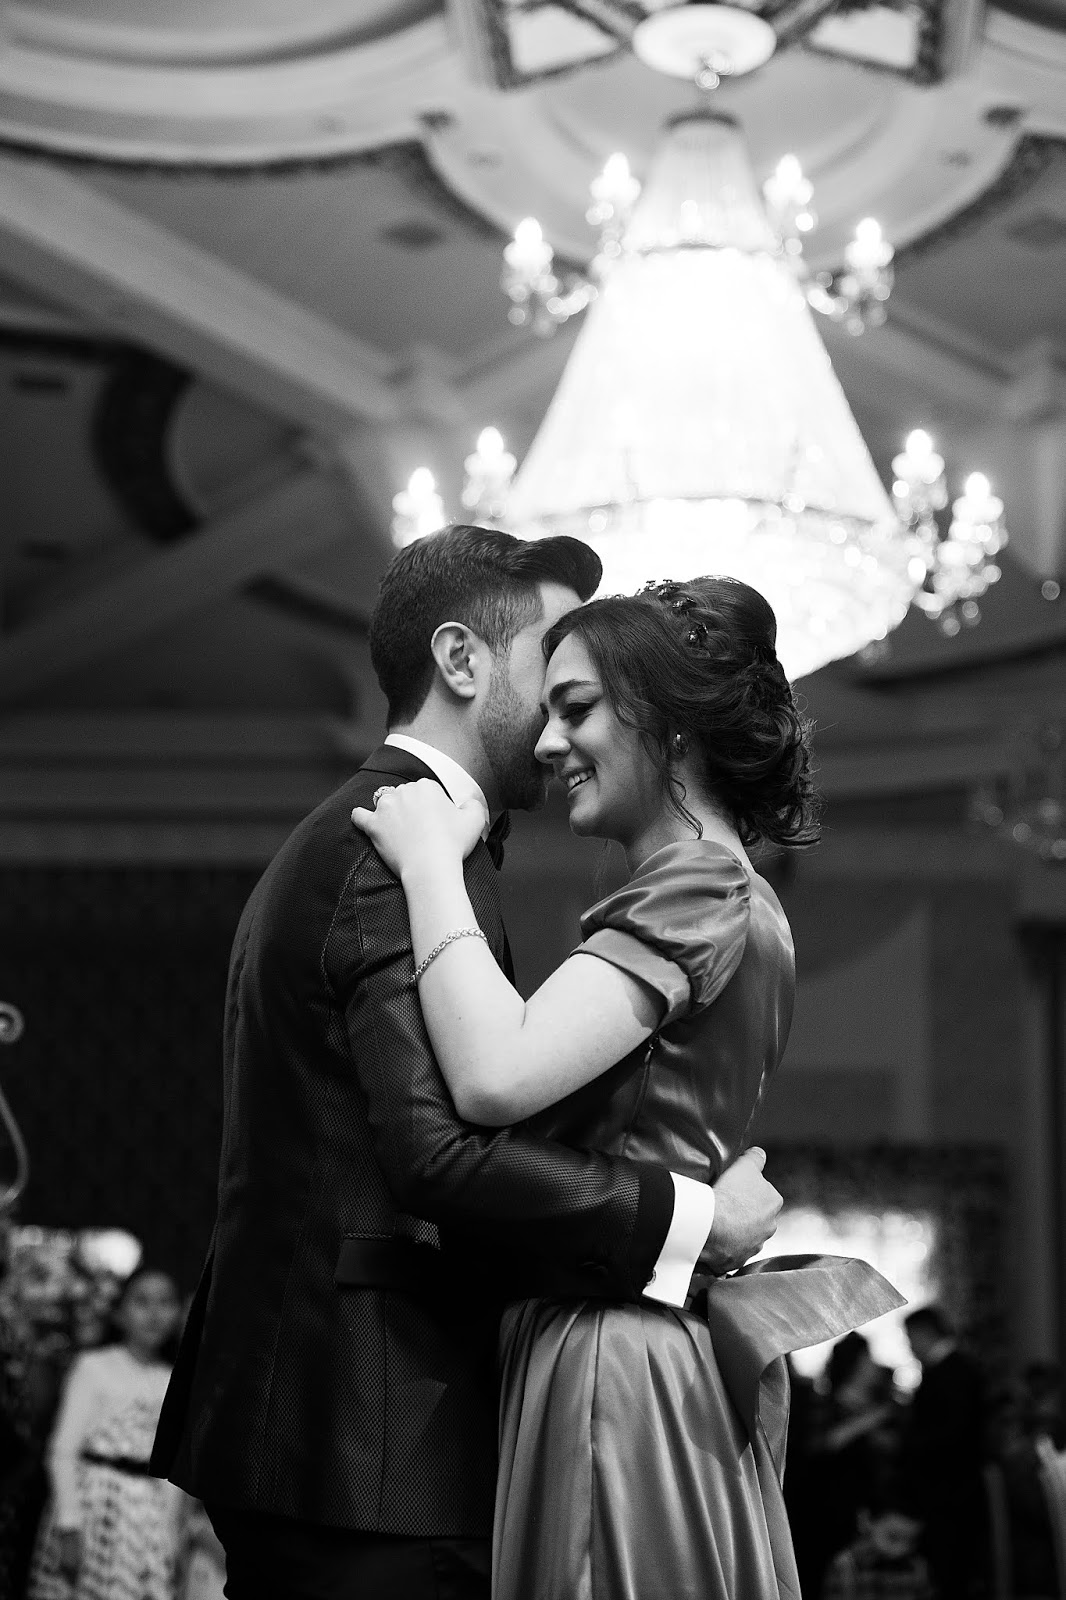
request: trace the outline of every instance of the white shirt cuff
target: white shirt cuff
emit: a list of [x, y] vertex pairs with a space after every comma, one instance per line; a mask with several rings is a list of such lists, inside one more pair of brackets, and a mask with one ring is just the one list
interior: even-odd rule
[[668, 1233], [651, 1278], [643, 1291], [645, 1298], [682, 1308], [689, 1293], [692, 1275], [709, 1236], [714, 1219], [715, 1199], [713, 1190], [709, 1185], [671, 1172], [675, 1195], [673, 1215]]

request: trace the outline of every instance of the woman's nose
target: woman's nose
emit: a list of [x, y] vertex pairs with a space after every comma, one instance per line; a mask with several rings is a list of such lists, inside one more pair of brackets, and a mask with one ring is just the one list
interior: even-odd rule
[[549, 766], [566, 754], [569, 747], [557, 720], [553, 718], [548, 721], [535, 747], [535, 756], [538, 761]]

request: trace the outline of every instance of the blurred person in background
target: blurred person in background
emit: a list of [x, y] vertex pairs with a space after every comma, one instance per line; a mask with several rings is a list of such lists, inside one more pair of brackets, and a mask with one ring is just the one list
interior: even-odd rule
[[1002, 1474], [1007, 1513], [1013, 1592], [1020, 1596], [1060, 1596], [1061, 1590], [1056, 1564], [1052, 1525], [1046, 1493], [1042, 1484], [1039, 1445], [1045, 1441], [1060, 1451], [1066, 1442], [1063, 1414], [1063, 1390], [1061, 1369], [1055, 1363], [1034, 1362], [1027, 1365], [995, 1454]]
[[181, 1305], [176, 1287], [168, 1273], [143, 1264], [126, 1279], [111, 1310], [112, 1343], [76, 1356], [69, 1370], [47, 1456], [52, 1498], [44, 1517], [30, 1575], [29, 1600], [173, 1600], [175, 1558], [184, 1498], [179, 1490], [148, 1475], [148, 1459], [171, 1368]]
[[951, 1324], [937, 1306], [925, 1306], [906, 1316], [904, 1324], [910, 1346], [922, 1369], [922, 1378], [913, 1398], [904, 1444], [903, 1466], [924, 1526], [923, 1545], [941, 1600], [965, 1600], [979, 1590], [987, 1560], [987, 1523], [982, 1473], [986, 1452], [985, 1434], [986, 1412], [984, 1381], [976, 1361], [960, 1347]]
[[927, 1564], [917, 1548], [921, 1527], [913, 1502], [898, 1482], [889, 1482], [869, 1495], [858, 1513], [856, 1538], [831, 1560], [821, 1593], [821, 1600], [934, 1600], [935, 1594]]
[[894, 1398], [892, 1373], [875, 1362], [866, 1338], [854, 1331], [835, 1343], [825, 1369], [826, 1392], [811, 1414], [807, 1459], [806, 1515], [810, 1520], [804, 1542], [807, 1554], [806, 1589], [817, 1596], [828, 1564], [835, 1554], [851, 1544], [859, 1530], [859, 1508], [870, 1503], [893, 1468], [899, 1449], [900, 1409]]
[[224, 1600], [226, 1575], [225, 1551], [201, 1502], [190, 1499], [183, 1523], [178, 1555], [175, 1600]]
[[37, 1524], [46, 1494], [45, 1474], [42, 1463], [42, 1430], [34, 1426], [38, 1420], [31, 1405], [31, 1387], [26, 1381], [29, 1362], [30, 1330], [11, 1288], [11, 1221], [8, 1215], [0, 1218], [0, 1596], [14, 1596], [23, 1594]]

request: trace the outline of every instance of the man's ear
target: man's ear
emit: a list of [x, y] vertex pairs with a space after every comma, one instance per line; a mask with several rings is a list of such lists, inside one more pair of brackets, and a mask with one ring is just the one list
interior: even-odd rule
[[484, 646], [471, 629], [464, 624], [450, 621], [439, 625], [431, 638], [431, 650], [438, 672], [446, 687], [460, 699], [472, 699], [476, 691], [475, 664]]

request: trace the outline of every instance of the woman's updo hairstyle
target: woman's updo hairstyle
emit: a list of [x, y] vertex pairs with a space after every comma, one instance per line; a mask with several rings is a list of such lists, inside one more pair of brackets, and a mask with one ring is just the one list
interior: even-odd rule
[[548, 658], [570, 633], [579, 637], [592, 659], [614, 710], [621, 721], [636, 730], [663, 775], [664, 787], [677, 812], [701, 831], [684, 804], [684, 787], [675, 768], [681, 753], [695, 755], [710, 797], [728, 812], [746, 846], [762, 841], [785, 847], [808, 845], [817, 841], [819, 806], [810, 769], [809, 724], [801, 714], [775, 652], [776, 619], [763, 595], [736, 579], [718, 576], [650, 585], [635, 596], [607, 597], [567, 613], [546, 633], [543, 647]]

